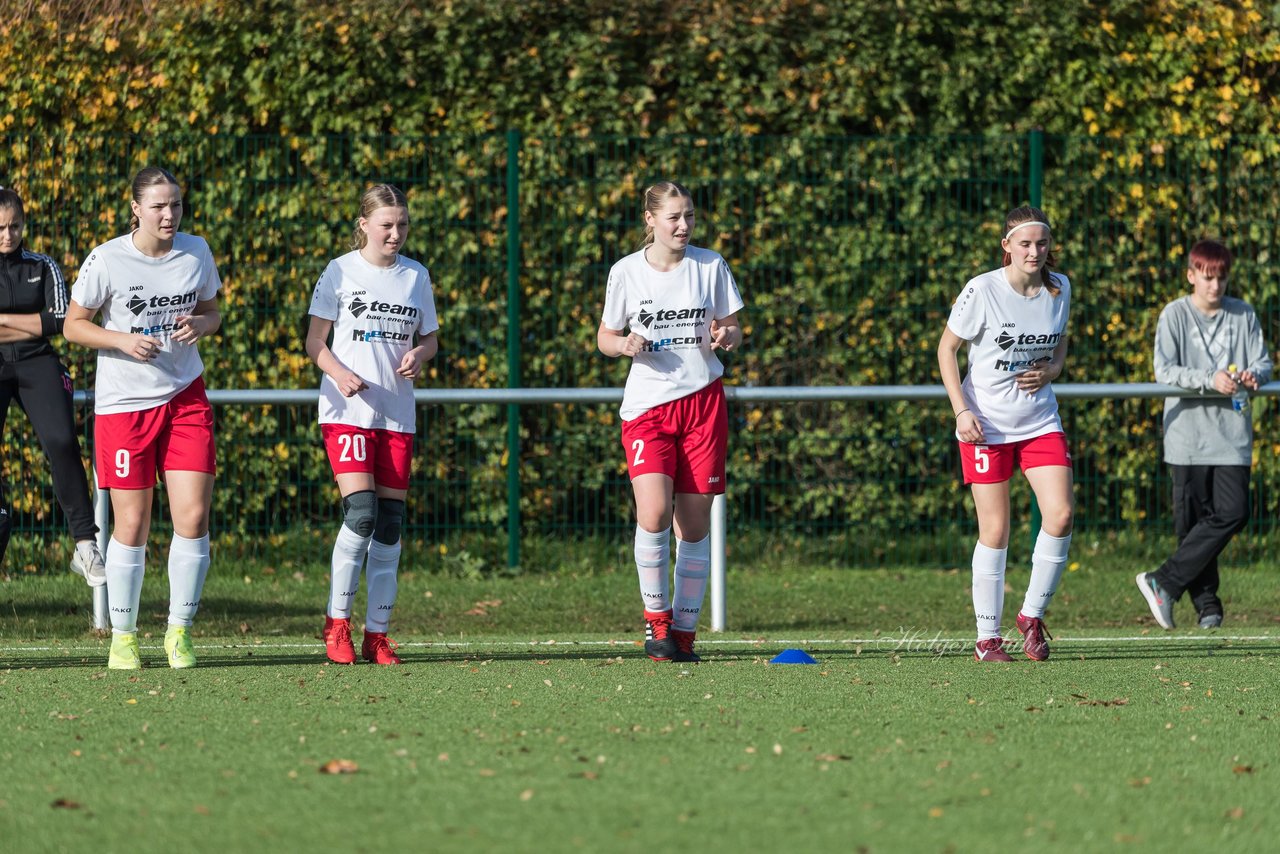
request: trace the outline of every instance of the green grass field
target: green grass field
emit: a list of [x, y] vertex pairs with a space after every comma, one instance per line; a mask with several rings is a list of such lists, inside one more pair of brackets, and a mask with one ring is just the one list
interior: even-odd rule
[[[1226, 579], [1227, 626], [1216, 632], [1156, 629], [1131, 581], [1133, 570], [1085, 562], [1067, 576], [1047, 621], [1056, 638], [1050, 662], [979, 666], [970, 656], [971, 618], [965, 573], [921, 571], [749, 570], [730, 575], [728, 632], [701, 638], [702, 665], [653, 664], [639, 652], [635, 578], [621, 571], [476, 579], [404, 573], [393, 631], [406, 663], [398, 668], [329, 666], [317, 637], [326, 587], [321, 570], [284, 577], [262, 570], [214, 573], [197, 626], [198, 669], [171, 672], [160, 649], [167, 591], [162, 575], [148, 576], [140, 621], [145, 669], [135, 674], [106, 671], [106, 642], [88, 631], [87, 588], [72, 576], [24, 575], [0, 583], [0, 712], [7, 728], [0, 751], [8, 775], [0, 794], [0, 837], [12, 851], [291, 850], [336, 846], [364, 851], [637, 851], [641, 850], [970, 851], [1023, 846], [1046, 850], [1273, 850], [1280, 824], [1271, 812], [1276, 784], [1280, 591], [1266, 568], [1230, 571]], [[809, 650], [818, 665], [769, 665], [769, 658], [787, 646]], [[1005, 617], [1014, 614], [1026, 576], [1011, 572]]]

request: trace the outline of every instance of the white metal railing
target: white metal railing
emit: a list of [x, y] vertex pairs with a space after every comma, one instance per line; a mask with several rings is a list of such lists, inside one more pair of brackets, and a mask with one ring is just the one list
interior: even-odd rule
[[[940, 400], [947, 398], [942, 385], [834, 386], [803, 386], [761, 387], [725, 385], [727, 400], [742, 402], [875, 401]], [[415, 391], [416, 404], [495, 404], [540, 405], [566, 403], [620, 403], [623, 392], [621, 388], [523, 389], [492, 388], [488, 389], [419, 389]], [[723, 631], [726, 626], [726, 497], [720, 494], [712, 503], [711, 548], [709, 591], [712, 631]], [[1157, 383], [1110, 383], [1088, 384], [1065, 383], [1053, 385], [1056, 396], [1063, 400], [1125, 399], [1203, 396], [1196, 392]], [[303, 405], [317, 403], [317, 390], [225, 389], [206, 392], [212, 405]], [[109, 539], [110, 513], [109, 498], [104, 490], [95, 491], [95, 515], [99, 529], [99, 543], [105, 555]], [[103, 631], [110, 625], [106, 586], [94, 588], [94, 627]], [[1280, 382], [1272, 382], [1260, 388], [1257, 395], [1280, 396]], [[75, 394], [76, 403], [86, 405], [92, 402], [91, 393], [81, 391]]]

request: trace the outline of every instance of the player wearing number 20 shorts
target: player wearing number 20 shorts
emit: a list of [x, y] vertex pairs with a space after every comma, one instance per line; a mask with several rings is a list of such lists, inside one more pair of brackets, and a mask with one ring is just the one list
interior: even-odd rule
[[[711, 505], [714, 495], [725, 492], [727, 414], [717, 350], [729, 352], [741, 345], [742, 331], [736, 314], [744, 305], [725, 260], [715, 252], [689, 245], [695, 212], [689, 191], [675, 182], [661, 182], [645, 191], [645, 246], [617, 262], [611, 270], [597, 342], [601, 352], [610, 357], [629, 356], [632, 360], [621, 409], [623, 445], [637, 506], [635, 553], [646, 625], [646, 653], [656, 661], [697, 662], [693, 641], [709, 575]], [[674, 597], [668, 579], [670, 539], [673, 523], [677, 542]]]
[[396, 596], [402, 522], [411, 469], [415, 417], [414, 380], [437, 351], [437, 322], [430, 277], [424, 266], [399, 254], [410, 226], [406, 198], [399, 189], [386, 184], [372, 187], [363, 195], [351, 252], [330, 262], [314, 288], [306, 350], [324, 374], [321, 384], [319, 414], [324, 443], [342, 499], [344, 519], [333, 550], [330, 594], [324, 625], [327, 658], [336, 663], [354, 664], [356, 656], [351, 634], [351, 615], [362, 567], [367, 580], [367, 603], [362, 649], [364, 660], [385, 665], [401, 663], [387, 634]]
[[[205, 392], [197, 342], [219, 330], [221, 319], [216, 298], [221, 282], [206, 240], [177, 231], [183, 212], [183, 193], [176, 179], [162, 168], [146, 167], [132, 180], [132, 232], [92, 249], [76, 280], [64, 327], [66, 339], [99, 350], [95, 383], [95, 462], [99, 487], [109, 488], [115, 524], [106, 556], [106, 581], [113, 638], [107, 666], [113, 669], [135, 669], [141, 666], [136, 629], [156, 474], [164, 478], [174, 531], [168, 557], [170, 604], [164, 646], [170, 667], [183, 669], [197, 664], [190, 636], [210, 562], [209, 522], [215, 471], [212, 413]], [[101, 311], [102, 326], [92, 320]]]
[[[1034, 492], [1044, 520], [1033, 550], [1031, 580], [1015, 624], [1024, 637], [1023, 650], [1031, 660], [1045, 660], [1050, 653], [1043, 618], [1066, 564], [1073, 519], [1072, 478], [1070, 458], [1051, 382], [1061, 374], [1065, 364], [1071, 286], [1066, 276], [1052, 272], [1052, 232], [1046, 215], [1037, 208], [1021, 207], [1007, 214], [1002, 243], [1004, 266], [969, 281], [956, 299], [938, 348], [940, 370], [955, 417], [964, 480], [971, 488], [980, 531], [974, 553], [972, 594], [977, 624], [976, 660], [1011, 661], [1001, 636], [1005, 568], [1010, 525], [1009, 484], [1015, 465], [1022, 470]], [[961, 381], [957, 353], [968, 342], [968, 372]]]

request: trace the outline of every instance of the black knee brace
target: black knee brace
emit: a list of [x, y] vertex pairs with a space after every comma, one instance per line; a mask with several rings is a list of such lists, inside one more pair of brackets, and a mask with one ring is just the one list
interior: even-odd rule
[[342, 502], [344, 517], [344, 525], [361, 537], [369, 537], [374, 531], [378, 513], [378, 500], [374, 491], [358, 491], [343, 497]]
[[393, 545], [400, 540], [401, 528], [405, 506], [405, 501], [396, 499], [380, 498], [377, 502], [377, 518], [373, 533], [374, 541], [387, 545]]

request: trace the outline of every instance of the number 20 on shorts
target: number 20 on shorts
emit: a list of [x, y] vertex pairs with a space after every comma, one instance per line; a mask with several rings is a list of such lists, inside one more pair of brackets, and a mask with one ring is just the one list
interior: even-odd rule
[[349, 462], [353, 461], [364, 462], [367, 458], [367, 448], [366, 437], [362, 434], [338, 434], [337, 439], [340, 449], [340, 454], [339, 458], [341, 462]]

